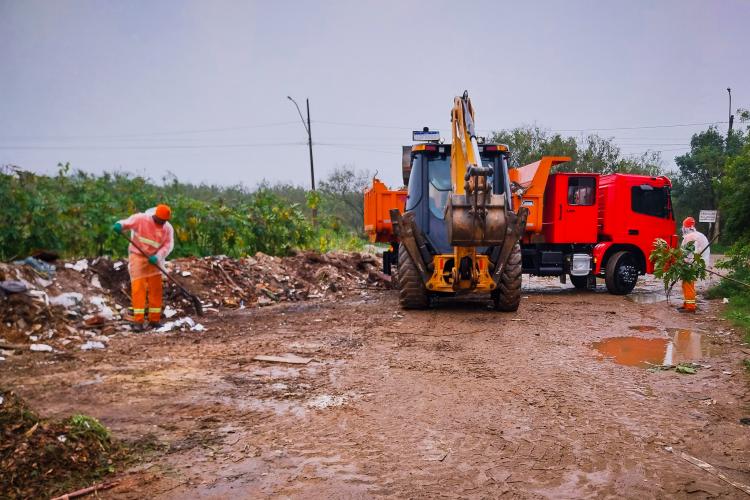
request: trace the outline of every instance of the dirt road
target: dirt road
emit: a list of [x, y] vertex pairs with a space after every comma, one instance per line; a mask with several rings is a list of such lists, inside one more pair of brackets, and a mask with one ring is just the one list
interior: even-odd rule
[[[580, 292], [540, 279], [526, 285], [519, 313], [502, 315], [476, 303], [440, 303], [433, 310], [400, 312], [393, 291], [364, 291], [361, 297], [334, 302], [314, 301], [238, 311], [205, 319], [206, 333], [129, 335], [99, 353], [30, 354], [0, 366], [0, 377], [46, 415], [81, 412], [98, 417], [121, 438], [150, 440], [154, 448], [146, 462], [120, 475], [121, 484], [104, 495], [116, 498], [253, 498], [264, 497], [327, 498], [375, 497], [562, 498], [744, 497], [745, 493], [679, 457], [681, 451], [714, 465], [731, 480], [750, 484], [750, 429], [738, 421], [750, 415], [747, 379], [740, 362], [749, 348], [716, 317], [717, 304], [702, 304], [708, 314], [692, 317], [679, 314], [662, 302], [650, 303], [657, 285], [640, 286], [633, 300], [597, 292]], [[695, 375], [645, 369], [666, 356], [675, 363], [691, 360], [700, 364]], [[253, 361], [254, 355], [287, 353], [315, 358], [305, 366]], [[610, 340], [623, 337], [646, 340]]]

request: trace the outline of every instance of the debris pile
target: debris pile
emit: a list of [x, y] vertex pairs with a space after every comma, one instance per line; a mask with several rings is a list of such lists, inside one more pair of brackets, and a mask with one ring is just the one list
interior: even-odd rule
[[[131, 333], [130, 323], [122, 320], [130, 317], [130, 285], [126, 260], [114, 260], [104, 257], [52, 264], [33, 257], [9, 264], [0, 264], [0, 362], [13, 350], [52, 352], [72, 349], [85, 351], [105, 349], [113, 336]], [[238, 309], [271, 305], [278, 302], [317, 299], [334, 299], [353, 294], [359, 294], [368, 288], [390, 288], [390, 277], [380, 273], [378, 258], [373, 254], [334, 252], [323, 254], [312, 252], [300, 252], [292, 256], [280, 258], [259, 253], [252, 257], [234, 259], [223, 256], [178, 259], [167, 263], [169, 272], [189, 290], [197, 295], [208, 313], [226, 309]], [[189, 316], [195, 313], [191, 301], [170, 281], [164, 280], [165, 307], [163, 315], [163, 326], [154, 330], [157, 334], [173, 331], [200, 332], [206, 329]]]
[[[385, 288], [390, 287], [390, 277], [380, 272], [378, 259], [375, 255], [362, 253], [333, 252], [325, 254], [314, 252], [301, 252], [289, 257], [274, 257], [261, 253], [239, 260], [221, 256], [207, 257], [199, 259], [180, 259], [174, 262], [175, 273], [188, 288], [198, 295], [207, 307], [243, 308], [255, 305], [263, 306], [282, 301], [294, 301], [342, 296], [370, 287]], [[168, 295], [183, 307], [185, 311], [189, 311], [190, 303], [170, 283]]]
[[114, 471], [115, 465], [125, 458], [125, 448], [111, 438], [109, 430], [95, 418], [79, 415], [60, 421], [40, 419], [16, 393], [5, 391], [0, 387], [0, 469], [2, 473], [0, 484], [0, 498], [47, 498], [66, 493], [88, 484]]

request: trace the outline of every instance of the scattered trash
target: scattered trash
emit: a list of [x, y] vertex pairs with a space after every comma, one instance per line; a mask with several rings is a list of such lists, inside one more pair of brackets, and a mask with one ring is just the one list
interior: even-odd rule
[[105, 349], [105, 345], [101, 342], [97, 341], [88, 341], [82, 345], [81, 344], [80, 349], [85, 351], [89, 350], [100, 349]]
[[50, 352], [54, 351], [52, 347], [46, 344], [31, 344], [30, 346], [30, 350], [36, 352]]
[[188, 271], [182, 271], [181, 276], [184, 277], [188, 277], [192, 275], [192, 273]]
[[729, 298], [726, 298], [726, 297], [722, 299], [722, 303], [724, 304], [728, 304], [729, 302]]
[[205, 331], [205, 327], [201, 324], [196, 322], [190, 317], [184, 317], [177, 320], [165, 323], [159, 328], [154, 331], [158, 332], [163, 333], [171, 331], [177, 329], [184, 330], [183, 326], [187, 326], [191, 331]]
[[113, 269], [116, 271], [118, 271], [125, 263], [121, 261], [118, 261], [113, 264]]
[[67, 441], [67, 437], [64, 435], [59, 435], [57, 438], [58, 441], [62, 443], [65, 443]]
[[299, 357], [295, 355], [280, 356], [264, 355], [258, 355], [251, 359], [257, 361], [276, 362], [280, 363], [299, 364], [306, 364], [310, 362], [314, 358], [305, 358]]
[[166, 306], [163, 312], [163, 316], [168, 319], [176, 315], [177, 313], [178, 312], [169, 306]]
[[22, 293], [28, 290], [26, 284], [20, 281], [0, 281], [0, 290], [8, 294]]
[[56, 270], [55, 266], [41, 260], [37, 259], [33, 257], [28, 257], [22, 260], [14, 261], [13, 264], [18, 265], [26, 265], [31, 267], [35, 271], [43, 276], [48, 278], [54, 275]]
[[65, 263], [64, 267], [67, 269], [72, 269], [79, 272], [82, 272], [88, 269], [89, 265], [88, 260], [84, 259], [81, 259], [73, 264], [69, 263]]
[[61, 306], [67, 309], [75, 306], [79, 304], [83, 301], [83, 294], [78, 292], [67, 292], [61, 294], [57, 296], [51, 297], [49, 299], [50, 304], [55, 305]]

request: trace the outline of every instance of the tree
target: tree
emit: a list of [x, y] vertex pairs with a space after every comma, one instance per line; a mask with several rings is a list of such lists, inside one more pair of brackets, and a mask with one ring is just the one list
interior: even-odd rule
[[[734, 132], [727, 142], [716, 128], [712, 126], [707, 130], [694, 135], [691, 140], [691, 151], [674, 159], [679, 169], [679, 177], [675, 180], [674, 191], [676, 200], [675, 207], [680, 214], [696, 216], [700, 210], [717, 210], [720, 205], [726, 163], [728, 158], [727, 151], [739, 150], [737, 142], [742, 140], [742, 132]], [[720, 221], [716, 220], [715, 231], [719, 231]]]
[[605, 174], [616, 173], [626, 173], [650, 175], [662, 175], [660, 152], [652, 151], [632, 158], [622, 154], [620, 149], [614, 142], [614, 138], [605, 138], [593, 134], [577, 139], [571, 136], [565, 137], [560, 134], [552, 134], [537, 126], [527, 126], [496, 132], [491, 136], [492, 141], [509, 145], [511, 166], [521, 166], [538, 160], [543, 156], [570, 156], [572, 161], [557, 166], [557, 171], [572, 172], [592, 172]]
[[343, 165], [334, 169], [319, 185], [319, 189], [323, 195], [323, 204], [324, 210], [327, 214], [338, 218], [344, 224], [357, 231], [362, 231], [363, 226], [364, 208], [363, 194], [366, 187], [370, 184], [371, 176], [369, 172], [361, 170], [355, 170], [353, 166]]

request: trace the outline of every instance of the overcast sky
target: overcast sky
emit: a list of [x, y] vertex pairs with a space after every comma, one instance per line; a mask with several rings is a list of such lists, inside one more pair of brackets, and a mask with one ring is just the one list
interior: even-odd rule
[[13, 164], [40, 173], [54, 172], [59, 161], [90, 172], [124, 170], [159, 179], [169, 171], [188, 181], [255, 186], [262, 179], [310, 185], [306, 132], [288, 95], [298, 100], [304, 114], [304, 98], [310, 98], [316, 179], [342, 164], [375, 172], [390, 185], [400, 183], [400, 145], [410, 143], [412, 130], [427, 126], [447, 132], [453, 97], [468, 89], [476, 109], [478, 129], [489, 130], [532, 124], [578, 136], [589, 131], [615, 138], [625, 154], [661, 149], [668, 168], [674, 156], [686, 151], [691, 135], [706, 126], [671, 126], [728, 120], [727, 86], [732, 87], [734, 107], [750, 107], [750, 68], [747, 51], [750, 2], [744, 1], [475, 1], [320, 1], [52, 1], [0, 0], [0, 164]]

